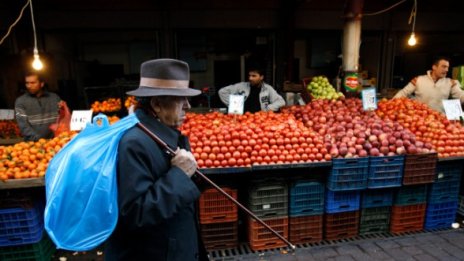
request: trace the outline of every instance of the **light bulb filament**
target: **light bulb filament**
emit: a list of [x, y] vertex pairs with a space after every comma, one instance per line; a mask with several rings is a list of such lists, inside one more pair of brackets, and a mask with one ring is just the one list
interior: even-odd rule
[[415, 34], [413, 33], [411, 33], [411, 35], [409, 39], [408, 40], [408, 45], [413, 46], [415, 46], [417, 42], [416, 37], [415, 39]]

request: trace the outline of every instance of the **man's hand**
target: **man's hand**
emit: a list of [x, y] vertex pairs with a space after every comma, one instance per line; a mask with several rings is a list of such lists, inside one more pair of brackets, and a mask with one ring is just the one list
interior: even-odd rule
[[181, 169], [190, 177], [194, 174], [196, 169], [197, 169], [197, 163], [192, 153], [183, 149], [178, 149], [175, 156], [171, 159], [171, 165], [176, 166]]

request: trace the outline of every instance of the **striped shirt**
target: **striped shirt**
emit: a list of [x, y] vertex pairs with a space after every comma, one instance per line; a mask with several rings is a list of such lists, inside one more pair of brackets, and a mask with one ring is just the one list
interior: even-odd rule
[[36, 141], [41, 138], [53, 138], [53, 133], [49, 128], [50, 124], [55, 123], [58, 117], [58, 104], [61, 99], [57, 94], [45, 91], [44, 90], [43, 96], [39, 97], [26, 93], [16, 99], [15, 104], [15, 113], [17, 122], [22, 135], [26, 141]]

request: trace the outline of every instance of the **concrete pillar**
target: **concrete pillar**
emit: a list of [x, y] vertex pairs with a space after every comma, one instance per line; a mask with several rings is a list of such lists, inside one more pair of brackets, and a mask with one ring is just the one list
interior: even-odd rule
[[343, 89], [346, 93], [353, 92], [357, 92], [356, 86], [359, 58], [359, 52], [361, 37], [361, 19], [364, 0], [349, 0], [345, 7], [344, 15], [345, 21], [343, 39], [342, 62], [343, 78], [342, 83]]

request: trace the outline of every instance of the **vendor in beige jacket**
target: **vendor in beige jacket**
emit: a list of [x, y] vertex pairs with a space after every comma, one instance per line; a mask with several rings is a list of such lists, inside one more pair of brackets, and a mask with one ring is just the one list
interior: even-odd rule
[[405, 87], [396, 94], [393, 98], [412, 97], [417, 100], [428, 105], [431, 108], [437, 111], [444, 113], [444, 109], [442, 100], [449, 99], [459, 99], [464, 104], [464, 91], [461, 90], [461, 86], [458, 81], [446, 77], [449, 69], [449, 59], [444, 57], [440, 57], [435, 59], [431, 70], [427, 71], [427, 74], [416, 77], [409, 82]]

